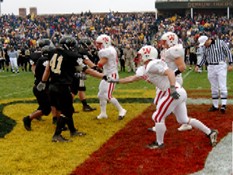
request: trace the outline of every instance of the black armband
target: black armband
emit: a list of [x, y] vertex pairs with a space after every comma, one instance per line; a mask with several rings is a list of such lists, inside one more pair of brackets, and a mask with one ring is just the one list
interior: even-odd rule
[[174, 71], [175, 75], [176, 76], [182, 72], [178, 69], [177, 69]]
[[104, 71], [96, 65], [92, 67], [91, 68], [99, 72], [100, 73], [102, 73]]
[[89, 67], [85, 65], [82, 69], [82, 72], [85, 72], [88, 68]]
[[90, 68], [93, 68], [91, 69], [97, 70], [97, 65], [94, 66]]
[[107, 81], [107, 76], [105, 75], [101, 78], [106, 81]]

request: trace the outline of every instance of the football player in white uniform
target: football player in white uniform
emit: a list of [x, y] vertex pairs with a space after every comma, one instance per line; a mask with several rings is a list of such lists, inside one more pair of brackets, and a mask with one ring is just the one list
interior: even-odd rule
[[[116, 49], [111, 45], [111, 39], [107, 34], [102, 34], [96, 38], [96, 46], [99, 51], [98, 50], [99, 61], [97, 64], [98, 67], [103, 69], [103, 74], [113, 78], [113, 79], [117, 79], [119, 78], [118, 71], [118, 58]], [[126, 114], [127, 111], [121, 106], [117, 99], [112, 96], [112, 94], [115, 88], [115, 84], [113, 83], [109, 83], [105, 81], [101, 81], [99, 85], [99, 89], [98, 96], [99, 99], [101, 112], [100, 113], [97, 117], [97, 119], [100, 119], [107, 118], [106, 106], [108, 101], [114, 105], [118, 110], [119, 111], [119, 115], [118, 119], [120, 120], [123, 119]]]
[[[163, 50], [161, 52], [161, 59], [165, 61], [170, 69], [171, 69], [175, 72], [176, 80], [181, 86], [183, 85], [183, 81], [181, 73], [186, 69], [186, 66], [184, 60], [184, 50], [183, 45], [178, 43], [178, 37], [175, 33], [171, 32], [165, 32], [167, 33], [163, 34], [160, 40], [160, 44], [163, 48]], [[178, 129], [180, 131], [192, 130], [192, 126], [187, 124], [182, 124]], [[162, 92], [158, 89], [156, 92], [156, 97], [154, 102], [157, 106], [158, 99], [161, 98]], [[155, 131], [155, 130], [154, 126], [151, 130]]]
[[197, 128], [203, 132], [209, 137], [211, 145], [214, 146], [217, 144], [217, 136], [218, 132], [216, 130], [212, 130], [198, 120], [193, 118], [189, 118], [187, 114], [186, 99], [187, 101], [187, 94], [185, 90], [176, 80], [174, 71], [168, 67], [164, 61], [157, 59], [158, 53], [154, 47], [150, 46], [144, 46], [139, 50], [139, 54], [141, 54], [144, 65], [138, 68], [135, 75], [127, 77], [122, 79], [116, 80], [107, 80], [110, 82], [122, 83], [123, 84], [129, 83], [143, 79], [159, 88], [163, 95], [158, 99], [157, 110], [153, 113], [152, 118], [155, 123], [156, 141], [146, 146], [151, 149], [160, 148], [164, 146], [164, 137], [166, 130], [165, 119], [170, 113], [174, 113], [175, 117], [180, 124], [187, 123], [196, 128]]

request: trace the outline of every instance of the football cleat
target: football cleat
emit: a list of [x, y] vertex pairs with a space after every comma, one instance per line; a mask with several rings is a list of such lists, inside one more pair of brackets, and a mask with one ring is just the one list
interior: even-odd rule
[[219, 109], [213, 106], [211, 106], [208, 111], [211, 112], [218, 111]]
[[226, 105], [222, 105], [220, 109], [221, 113], [224, 114], [225, 114], [226, 109]]
[[96, 110], [96, 108], [92, 108], [91, 106], [87, 105], [85, 106], [83, 106], [83, 111], [86, 112], [90, 112]]
[[72, 132], [70, 134], [71, 137], [80, 136], [85, 136], [86, 134], [87, 133], [76, 131]]
[[124, 109], [120, 111], [119, 114], [118, 120], [122, 120], [125, 116], [127, 112], [128, 111]]
[[153, 142], [152, 143], [147, 145], [147, 148], [152, 149], [163, 148], [164, 146], [164, 144], [163, 143], [159, 145], [158, 142], [155, 141]]
[[52, 139], [52, 142], [71, 142], [73, 141], [65, 138], [61, 135], [54, 135]]
[[151, 128], [148, 128], [148, 131], [156, 132], [155, 127], [155, 126]]
[[107, 119], [109, 117], [107, 115], [101, 114], [97, 116], [97, 119]]
[[185, 131], [193, 129], [192, 128], [192, 126], [188, 124], [182, 124], [178, 129], [178, 131]]
[[217, 130], [211, 130], [211, 132], [208, 136], [210, 140], [210, 143], [213, 147], [216, 146], [217, 142], [217, 138], [218, 132]]
[[27, 116], [23, 118], [23, 120], [24, 126], [27, 131], [31, 131], [31, 118], [30, 120], [29, 116]]

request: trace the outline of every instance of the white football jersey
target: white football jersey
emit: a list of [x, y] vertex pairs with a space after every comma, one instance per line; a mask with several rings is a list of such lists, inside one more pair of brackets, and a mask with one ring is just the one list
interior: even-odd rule
[[171, 47], [165, 51], [165, 61], [170, 69], [175, 70], [177, 69], [177, 67], [175, 63], [175, 59], [181, 57], [184, 59], [184, 49], [182, 45], [183, 44], [179, 44], [177, 45], [176, 45], [172, 47]]
[[117, 73], [118, 71], [118, 58], [116, 50], [113, 46], [109, 46], [108, 48], [103, 49], [98, 52], [98, 54], [99, 58], [103, 58], [103, 57], [108, 59], [107, 63], [103, 66], [103, 73], [106, 75], [111, 75], [113, 73]]
[[166, 91], [169, 87], [170, 89], [170, 83], [167, 76], [164, 75], [164, 73], [168, 68], [167, 64], [164, 61], [156, 59], [157, 60], [150, 61], [146, 67], [145, 66], [141, 66], [137, 69], [136, 74], [136, 75], [141, 77], [148, 82], [152, 83], [154, 85], [162, 91]]

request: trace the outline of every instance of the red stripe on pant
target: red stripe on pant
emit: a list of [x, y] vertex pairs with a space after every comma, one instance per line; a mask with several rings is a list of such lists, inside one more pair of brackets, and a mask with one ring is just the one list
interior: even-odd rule
[[[111, 83], [109, 84], [108, 95], [108, 96], [109, 101], [112, 97], [112, 93], [114, 89], [115, 85], [115, 83]], [[116, 78], [116, 73], [113, 73], [112, 76], [115, 80]]]
[[[169, 107], [171, 103], [173, 100], [172, 96], [171, 98], [170, 95], [170, 89], [168, 89], [168, 90], [164, 92], [168, 93], [168, 96], [167, 97], [162, 103], [157, 110], [157, 113], [154, 119], [155, 122], [161, 122], [162, 118], [163, 120], [164, 115]], [[160, 100], [163, 98], [158, 99]], [[164, 110], [162, 113], [163, 108]]]

